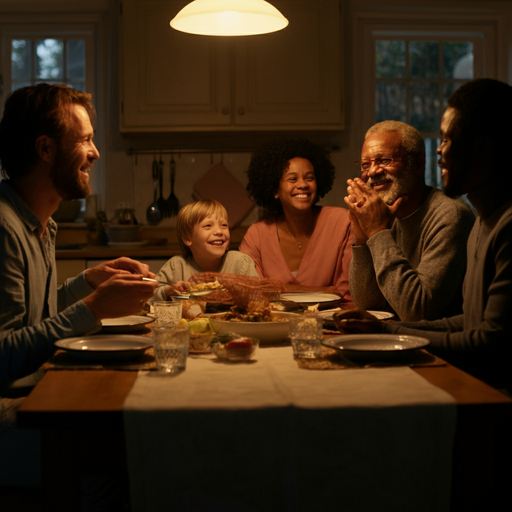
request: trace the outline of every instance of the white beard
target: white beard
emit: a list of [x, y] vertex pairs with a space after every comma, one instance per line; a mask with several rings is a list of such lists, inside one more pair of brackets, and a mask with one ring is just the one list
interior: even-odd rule
[[370, 177], [367, 182], [367, 185], [371, 187], [383, 181], [391, 181], [391, 186], [385, 190], [375, 191], [380, 198], [388, 205], [392, 205], [399, 197], [406, 195], [413, 189], [416, 183], [416, 177], [411, 171], [407, 171], [398, 176], [392, 175], [386, 172], [385, 172], [376, 180]]

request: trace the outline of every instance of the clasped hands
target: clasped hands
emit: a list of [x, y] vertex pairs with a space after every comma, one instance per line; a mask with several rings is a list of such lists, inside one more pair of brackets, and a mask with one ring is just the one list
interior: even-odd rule
[[402, 203], [407, 198], [403, 197], [398, 198], [392, 205], [387, 205], [372, 188], [367, 185], [362, 179], [357, 178], [347, 180], [347, 195], [344, 200], [348, 207], [355, 245], [364, 245], [368, 239], [382, 230], [391, 228], [398, 209]]

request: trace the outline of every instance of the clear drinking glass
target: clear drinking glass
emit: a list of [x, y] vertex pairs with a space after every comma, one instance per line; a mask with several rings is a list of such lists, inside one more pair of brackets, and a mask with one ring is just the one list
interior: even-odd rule
[[157, 301], [153, 303], [156, 326], [159, 327], [173, 326], [178, 324], [182, 317], [182, 301]]
[[304, 316], [289, 319], [289, 335], [293, 349], [294, 356], [300, 358], [315, 358], [320, 356], [321, 344], [323, 336], [323, 319], [320, 317], [309, 317]]
[[156, 327], [152, 329], [155, 357], [158, 371], [164, 373], [178, 373], [185, 370], [189, 346], [189, 331], [188, 326], [181, 326], [174, 325], [165, 327]]

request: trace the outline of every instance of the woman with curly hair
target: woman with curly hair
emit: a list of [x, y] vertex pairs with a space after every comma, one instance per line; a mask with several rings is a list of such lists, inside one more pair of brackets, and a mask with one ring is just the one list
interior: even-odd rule
[[258, 274], [262, 277], [278, 279], [284, 283], [287, 291], [321, 291], [336, 294], [347, 300], [351, 300], [348, 285], [349, 266], [352, 254], [351, 247], [353, 241], [347, 209], [338, 207], [316, 206], [317, 201], [332, 189], [335, 173], [327, 151], [305, 139], [283, 139], [267, 143], [253, 154], [247, 172], [249, 180], [247, 187], [249, 195], [258, 205], [266, 210], [267, 217], [249, 228], [240, 246], [240, 251], [252, 257], [255, 262]]

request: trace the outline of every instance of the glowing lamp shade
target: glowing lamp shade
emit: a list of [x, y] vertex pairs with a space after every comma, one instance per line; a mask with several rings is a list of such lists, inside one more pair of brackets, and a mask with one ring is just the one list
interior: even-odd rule
[[278, 31], [288, 26], [288, 21], [275, 7], [263, 0], [194, 0], [180, 11], [170, 22], [170, 26], [179, 31], [200, 35], [223, 36], [238, 36], [263, 34]]

